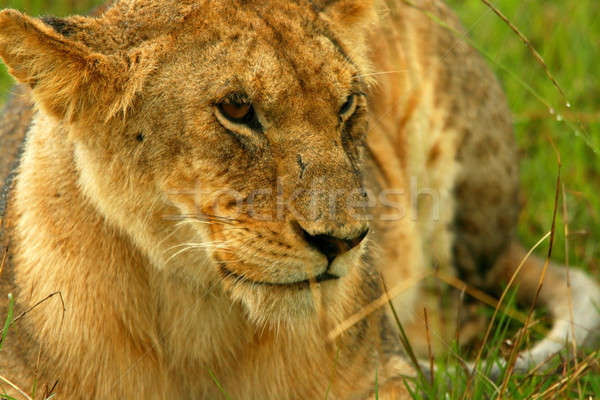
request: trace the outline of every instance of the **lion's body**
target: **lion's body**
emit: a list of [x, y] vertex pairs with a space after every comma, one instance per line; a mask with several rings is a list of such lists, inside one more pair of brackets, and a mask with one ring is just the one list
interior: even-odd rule
[[[3, 220], [3, 240], [9, 250], [0, 288], [15, 295], [17, 314], [35, 307], [13, 325], [0, 353], [0, 373], [24, 388], [54, 386], [59, 398], [208, 399], [223, 397], [220, 386], [234, 399], [299, 398], [360, 398], [373, 392], [376, 369], [383, 395], [400, 399], [407, 394], [398, 374], [409, 374], [384, 307], [368, 309], [383, 296], [382, 278], [393, 293], [403, 321], [408, 321], [418, 306], [421, 279], [436, 266], [479, 283], [511, 243], [518, 210], [518, 173], [509, 112], [498, 84], [477, 54], [464, 41], [427, 16], [431, 13], [460, 31], [457, 21], [442, 3], [423, 1], [414, 7], [401, 2], [376, 3], [376, 12], [367, 1], [341, 1], [322, 6], [302, 2], [219, 4], [142, 0], [118, 3], [100, 18], [36, 21], [11, 12], [0, 15], [0, 53], [17, 78], [30, 85], [39, 110], [33, 118], [26, 99], [13, 106], [24, 110], [18, 122], [4, 127], [0, 139], [16, 141], [30, 126]], [[323, 257], [305, 238], [328, 235], [347, 238], [365, 230], [368, 225], [337, 209], [331, 220], [321, 216], [331, 204], [294, 194], [296, 187], [343, 191], [355, 188], [386, 196], [368, 207], [372, 216], [367, 239], [327, 264], [326, 269], [341, 279], [319, 283], [309, 280], [322, 269]], [[241, 87], [260, 115], [261, 135], [223, 117], [211, 102], [228, 94], [226, 87]], [[214, 192], [226, 189], [239, 195], [261, 214], [277, 206], [275, 192], [300, 212], [317, 208], [322, 214], [299, 223], [285, 212], [272, 220], [253, 219], [248, 206], [237, 211]], [[345, 123], [335, 115], [338, 100], [353, 90], [367, 93]], [[14, 145], [0, 167], [5, 176], [20, 146]], [[365, 199], [353, 192], [347, 197], [357, 204]], [[61, 292], [39, 305], [38, 301], [55, 292]], [[31, 35], [16, 48], [24, 31]], [[254, 196], [251, 190], [274, 189]], [[366, 309], [363, 318], [346, 324]]]

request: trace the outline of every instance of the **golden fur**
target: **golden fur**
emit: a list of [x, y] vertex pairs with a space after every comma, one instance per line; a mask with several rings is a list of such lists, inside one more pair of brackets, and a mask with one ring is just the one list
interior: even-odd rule
[[[0, 13], [0, 54], [13, 76], [28, 87], [37, 107], [3, 217], [3, 239], [10, 252], [0, 288], [15, 295], [18, 312], [28, 310], [51, 293], [61, 293], [41, 304], [14, 325], [1, 353], [0, 373], [22, 388], [51, 387], [60, 399], [213, 399], [222, 396], [219, 384], [233, 399], [261, 399], [364, 398], [372, 396], [377, 370], [381, 398], [408, 399], [400, 374], [410, 374], [385, 308], [379, 306], [352, 323], [347, 323], [384, 295], [382, 280], [391, 291], [403, 321], [409, 321], [419, 304], [422, 277], [435, 266], [483, 285], [490, 276], [510, 276], [523, 251], [511, 243], [517, 215], [518, 172], [509, 114], [500, 87], [477, 54], [468, 45], [428, 17], [429, 12], [460, 30], [455, 17], [439, 1], [419, 1], [413, 6], [394, 0], [283, 1], [121, 0], [98, 17], [35, 20], [10, 9]], [[558, 319], [563, 316], [566, 294], [561, 267], [552, 267], [542, 295]], [[251, 104], [257, 117], [250, 123], [233, 121], [222, 113], [224, 103]], [[582, 273], [575, 280], [582, 289], [575, 307], [590, 307], [590, 298], [598, 299], [597, 287]], [[536, 259], [520, 280], [523, 297], [542, 269]], [[598, 322], [577, 319], [579, 341]], [[551, 342], [543, 342], [534, 352], [547, 354]], [[550, 339], [564, 341], [564, 326]]]

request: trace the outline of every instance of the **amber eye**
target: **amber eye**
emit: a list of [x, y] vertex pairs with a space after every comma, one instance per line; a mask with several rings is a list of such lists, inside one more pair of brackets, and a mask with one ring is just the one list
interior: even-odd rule
[[249, 115], [252, 110], [252, 106], [249, 104], [241, 104], [221, 103], [219, 106], [220, 111], [222, 112], [224, 116], [232, 120], [236, 121], [240, 121], [244, 119]]
[[342, 119], [346, 119], [350, 117], [352, 115], [356, 109], [356, 94], [352, 94], [347, 97], [347, 98], [345, 102], [341, 107], [339, 111], [339, 114]]
[[239, 129], [244, 126], [255, 131], [262, 131], [262, 127], [259, 120], [252, 103], [244, 101], [227, 100], [220, 103], [216, 104], [216, 108], [215, 113], [220, 123], [228, 129]]

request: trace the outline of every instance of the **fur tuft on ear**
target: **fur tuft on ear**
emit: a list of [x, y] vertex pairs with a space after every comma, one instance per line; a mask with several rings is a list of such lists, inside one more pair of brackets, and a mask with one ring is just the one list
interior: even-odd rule
[[154, 68], [152, 60], [157, 57], [149, 46], [136, 49], [125, 55], [104, 55], [93, 51], [84, 44], [65, 37], [63, 33], [76, 28], [74, 24], [83, 19], [48, 19], [44, 21], [26, 16], [15, 10], [0, 11], [0, 56], [8, 67], [10, 73], [19, 81], [31, 87], [36, 104], [45, 112], [57, 118], [72, 122], [84, 118], [108, 120], [121, 111], [125, 112], [132, 101], [136, 92], [140, 90], [144, 79]]
[[40, 18], [47, 25], [51, 27], [58, 33], [66, 37], [73, 33], [75, 26], [71, 22], [66, 19], [53, 17], [51, 16], [50, 16]]

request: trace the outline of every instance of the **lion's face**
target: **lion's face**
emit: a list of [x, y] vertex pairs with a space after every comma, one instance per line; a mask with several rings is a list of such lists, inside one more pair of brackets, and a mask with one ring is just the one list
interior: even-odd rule
[[[83, 175], [82, 183], [106, 214], [130, 201], [130, 216], [119, 218], [124, 229], [138, 229], [146, 220], [158, 217], [143, 210], [169, 210], [158, 214], [162, 220], [146, 235], [179, 240], [159, 263], [166, 267], [182, 253], [191, 261], [188, 246], [198, 258], [198, 280], [207, 273], [200, 258], [210, 257], [209, 267], [230, 295], [246, 305], [251, 316], [258, 320], [281, 319], [313, 312], [324, 304], [339, 306], [352, 296], [360, 278], [361, 258], [369, 228], [366, 216], [367, 201], [361, 174], [362, 143], [367, 127], [365, 84], [361, 78], [366, 69], [360, 53], [360, 38], [350, 36], [339, 20], [346, 11], [355, 19], [360, 11], [349, 4], [320, 10], [308, 3], [282, 1], [236, 7], [228, 2], [212, 3], [189, 13], [177, 28], [154, 39], [161, 45], [143, 45], [155, 50], [128, 57], [129, 63], [144, 63], [143, 58], [154, 58], [143, 82], [123, 119], [119, 116], [102, 126], [74, 120], [78, 165]], [[119, 206], [103, 204], [104, 199], [111, 198], [114, 182], [128, 180]], [[184, 225], [185, 234], [174, 233]], [[113, 186], [98, 187], [108, 180]], [[104, 161], [114, 167], [101, 167]], [[136, 222], [121, 222], [127, 217]]]
[[156, 75], [145, 94], [147, 101], [141, 107], [141, 115], [153, 115], [152, 120], [160, 120], [165, 108], [155, 105], [153, 99], [164, 98], [171, 115], [163, 123], [149, 128], [144, 134], [149, 147], [155, 140], [167, 148], [171, 142], [179, 142], [180, 151], [161, 164], [159, 183], [167, 199], [177, 206], [182, 218], [197, 228], [197, 242], [210, 243], [207, 249], [226, 288], [254, 311], [264, 315], [267, 309], [290, 302], [293, 312], [313, 308], [313, 294], [311, 287], [333, 292], [344, 286], [344, 278], [356, 268], [368, 229], [364, 209], [366, 203], [361, 179], [360, 146], [367, 126], [363, 83], [357, 77], [361, 71], [349, 60], [338, 42], [325, 31], [319, 32], [315, 15], [300, 7], [231, 13], [216, 7], [206, 16], [214, 25], [215, 32], [189, 30], [177, 38], [177, 51]]

